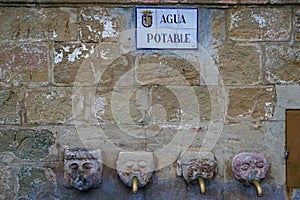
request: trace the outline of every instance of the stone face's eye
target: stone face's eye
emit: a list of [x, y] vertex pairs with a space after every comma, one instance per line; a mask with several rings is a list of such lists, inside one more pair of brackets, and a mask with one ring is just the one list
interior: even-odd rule
[[211, 171], [212, 169], [212, 167], [211, 166], [207, 164], [203, 164], [202, 167], [202, 171], [207, 172]]
[[193, 165], [189, 168], [194, 171], [198, 171], [199, 167], [194, 165]]
[[70, 168], [73, 170], [77, 170], [78, 168], [78, 164], [74, 163], [70, 165]]
[[93, 165], [90, 163], [84, 163], [82, 166], [84, 170], [88, 170], [92, 169]]
[[127, 167], [133, 167], [135, 163], [136, 162], [130, 160], [126, 162], [125, 165]]
[[258, 162], [260, 163], [256, 163], [256, 167], [261, 168], [265, 167], [264, 166], [263, 162]]
[[147, 167], [148, 163], [145, 161], [139, 161], [138, 164], [139, 167], [143, 168]]
[[249, 164], [248, 164], [244, 163], [246, 164], [241, 165], [240, 169], [243, 170], [247, 170], [249, 168]]

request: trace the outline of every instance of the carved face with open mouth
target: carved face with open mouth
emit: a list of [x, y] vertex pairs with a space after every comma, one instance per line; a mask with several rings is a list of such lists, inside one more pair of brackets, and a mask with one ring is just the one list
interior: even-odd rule
[[241, 181], [245, 184], [247, 185], [251, 184], [252, 181], [255, 180], [259, 182], [265, 178], [269, 169], [269, 164], [262, 154], [246, 153], [242, 153], [235, 156], [232, 161], [232, 169], [234, 174], [237, 179]]
[[153, 157], [152, 153], [148, 152], [120, 152], [119, 157], [117, 163], [117, 170], [120, 178], [123, 182], [125, 184], [130, 187], [132, 186], [132, 179], [133, 177], [137, 177], [139, 181], [138, 183], [140, 188], [144, 186], [148, 183], [152, 175], [154, 166]]
[[183, 176], [186, 181], [186, 182], [191, 183], [195, 182], [200, 177], [209, 180], [213, 179], [217, 172], [217, 162], [216, 162], [212, 153], [201, 154], [197, 152], [187, 152], [181, 155], [181, 159], [177, 161], [177, 175], [179, 176]]
[[100, 186], [102, 181], [102, 169], [101, 154], [100, 150], [96, 151], [89, 151], [81, 149], [76, 149], [72, 150], [65, 150], [64, 167], [64, 183], [65, 187], [71, 188], [75, 188], [81, 191], [87, 190], [91, 188], [96, 188]]

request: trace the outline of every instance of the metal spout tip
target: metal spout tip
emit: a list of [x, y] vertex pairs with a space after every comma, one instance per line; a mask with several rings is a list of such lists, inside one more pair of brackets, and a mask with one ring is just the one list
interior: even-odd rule
[[138, 179], [135, 175], [132, 179], [132, 193], [137, 194], [138, 192]]
[[198, 183], [200, 190], [200, 194], [206, 194], [206, 191], [204, 179], [201, 177], [198, 178]]
[[261, 186], [258, 181], [254, 180], [253, 179], [252, 183], [256, 189], [257, 197], [262, 197], [263, 195], [263, 191], [261, 187]]

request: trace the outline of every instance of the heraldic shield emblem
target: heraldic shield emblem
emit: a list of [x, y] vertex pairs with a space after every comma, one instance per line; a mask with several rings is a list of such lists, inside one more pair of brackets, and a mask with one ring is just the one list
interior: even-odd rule
[[152, 15], [151, 15], [153, 12], [149, 10], [146, 10], [142, 12], [143, 16], [142, 14], [142, 25], [147, 28], [151, 27], [152, 25]]

